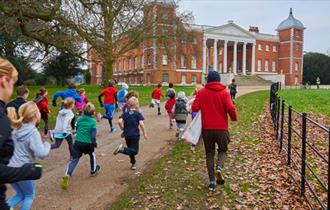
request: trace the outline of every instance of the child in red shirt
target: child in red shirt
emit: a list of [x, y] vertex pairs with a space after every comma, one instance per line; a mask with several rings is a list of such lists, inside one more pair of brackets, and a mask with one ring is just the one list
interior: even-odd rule
[[48, 106], [48, 101], [46, 97], [48, 93], [47, 89], [46, 89], [43, 87], [42, 87], [37, 94], [35, 99], [34, 100], [34, 101], [37, 105], [41, 115], [41, 120], [43, 120], [45, 125], [44, 126], [44, 133], [43, 137], [45, 138], [49, 137], [48, 134], [48, 115], [49, 111]]
[[[114, 86], [115, 86], [115, 82], [111, 80], [109, 83], [108, 88], [104, 89], [100, 94], [98, 97], [100, 104], [100, 106], [105, 108], [105, 115], [102, 116], [102, 118], [108, 119], [110, 127], [110, 132], [113, 133], [117, 130], [115, 129], [117, 128], [113, 127], [112, 120], [114, 116], [114, 113], [117, 102], [117, 91]], [[102, 101], [102, 96], [104, 96], [104, 104]]]
[[175, 96], [175, 92], [173, 91], [169, 91], [167, 94], [168, 98], [165, 104], [165, 109], [167, 110], [169, 121], [169, 129], [172, 129], [173, 127], [173, 115], [172, 111], [173, 107], [176, 102]]
[[163, 99], [164, 95], [165, 94], [163, 94], [161, 89], [162, 85], [160, 84], [158, 84], [157, 88], [154, 89], [152, 93], [152, 99], [150, 104], [149, 107], [153, 108], [155, 104], [156, 106], [157, 104], [158, 110], [158, 115], [161, 115], [160, 108], [160, 100], [161, 96]]

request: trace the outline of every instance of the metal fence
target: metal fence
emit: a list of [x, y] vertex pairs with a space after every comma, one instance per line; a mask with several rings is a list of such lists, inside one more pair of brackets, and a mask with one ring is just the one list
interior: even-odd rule
[[270, 97], [270, 110], [277, 142], [278, 142], [280, 153], [284, 153], [286, 158], [287, 164], [289, 168], [291, 177], [300, 188], [301, 196], [304, 196], [311, 209], [330, 209], [330, 184], [329, 180], [330, 170], [330, 154], [330, 129], [307, 116], [307, 113], [301, 113], [297, 111], [281, 97], [278, 95], [278, 91], [281, 87], [279, 83], [275, 83], [271, 86]]

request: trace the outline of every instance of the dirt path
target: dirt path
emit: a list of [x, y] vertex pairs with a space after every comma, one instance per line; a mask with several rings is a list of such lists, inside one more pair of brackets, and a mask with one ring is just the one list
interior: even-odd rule
[[[134, 171], [130, 170], [129, 157], [120, 154], [115, 157], [112, 153], [114, 148], [125, 141], [120, 136], [120, 130], [113, 134], [108, 133], [109, 127], [106, 121], [99, 123], [97, 137], [99, 146], [96, 151], [97, 157], [97, 161], [101, 168], [99, 175], [95, 177], [89, 177], [89, 156], [83, 156], [70, 181], [70, 188], [66, 191], [61, 189], [60, 183], [64, 174], [69, 157], [66, 141], [64, 142], [60, 149], [53, 150], [48, 158], [43, 161], [44, 169], [44, 173], [42, 179], [37, 181], [36, 196], [35, 200], [33, 204], [33, 209], [43, 210], [50, 209], [63, 210], [70, 209], [74, 210], [93, 209], [103, 209], [115, 200], [121, 193], [127, 189], [128, 184], [128, 180], [136, 178], [146, 169], [156, 161], [163, 155], [167, 153], [171, 147], [175, 142], [175, 130], [168, 130], [167, 114], [162, 107], [162, 116], [156, 116], [156, 109], [151, 109], [144, 107], [142, 109], [146, 119], [145, 122], [149, 138], [148, 142], [142, 139], [140, 142], [140, 150], [137, 158], [138, 170]], [[241, 87], [238, 91], [238, 96], [255, 91], [268, 89], [268, 87]]]

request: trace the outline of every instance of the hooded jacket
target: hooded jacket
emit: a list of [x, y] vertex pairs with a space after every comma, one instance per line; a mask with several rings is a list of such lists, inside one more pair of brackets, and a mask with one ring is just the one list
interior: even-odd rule
[[74, 115], [71, 109], [63, 109], [59, 111], [56, 119], [55, 132], [58, 133], [70, 133], [72, 128], [71, 126], [71, 122], [74, 116]]
[[194, 101], [192, 105], [192, 112], [197, 112], [201, 109], [202, 123], [202, 130], [221, 130], [228, 131], [228, 114], [232, 121], [237, 121], [237, 117], [235, 108], [232, 102], [229, 94], [226, 89], [226, 86], [218, 82], [210, 82], [205, 85], [205, 88], [199, 90]]
[[64, 91], [57, 91], [54, 95], [52, 100], [54, 105], [54, 102], [56, 105], [56, 101], [58, 97], [61, 97], [62, 99], [63, 100], [70, 97], [74, 99], [74, 100], [80, 102], [81, 104], [82, 100], [80, 96], [76, 91], [75, 89], [71, 88], [68, 89]]
[[26, 164], [19, 168], [15, 168], [7, 166], [8, 163], [13, 154], [14, 149], [14, 145], [11, 136], [11, 131], [10, 122], [4, 111], [5, 103], [0, 100], [0, 159], [0, 209], [5, 210], [10, 209], [6, 203], [6, 198], [5, 194], [6, 190], [6, 186], [3, 184], [11, 183], [23, 180], [28, 180], [37, 179], [41, 177], [42, 169], [43, 168], [37, 167], [33, 164]]
[[13, 157], [10, 159], [9, 166], [14, 167], [20, 167], [26, 163], [34, 163], [37, 158], [44, 158], [49, 154], [50, 150], [50, 144], [47, 142], [42, 142], [40, 134], [36, 127], [34, 125], [28, 124], [23, 123], [21, 127], [16, 130], [12, 131], [12, 138], [14, 142], [15, 148]]

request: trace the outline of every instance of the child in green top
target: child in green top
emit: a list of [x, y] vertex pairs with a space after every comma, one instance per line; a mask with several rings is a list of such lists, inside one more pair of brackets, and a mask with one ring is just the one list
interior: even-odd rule
[[95, 110], [95, 106], [91, 103], [87, 103], [84, 108], [84, 114], [78, 119], [77, 124], [77, 133], [74, 145], [73, 146], [73, 152], [72, 159], [69, 163], [64, 177], [61, 185], [63, 189], [68, 189], [69, 184], [69, 180], [75, 168], [78, 164], [79, 160], [83, 154], [88, 154], [90, 157], [91, 171], [90, 169], [91, 176], [96, 176], [99, 170], [100, 170], [100, 166], [96, 164], [96, 156], [94, 151], [97, 146], [96, 139], [96, 129], [97, 127], [96, 122], [94, 119]]

